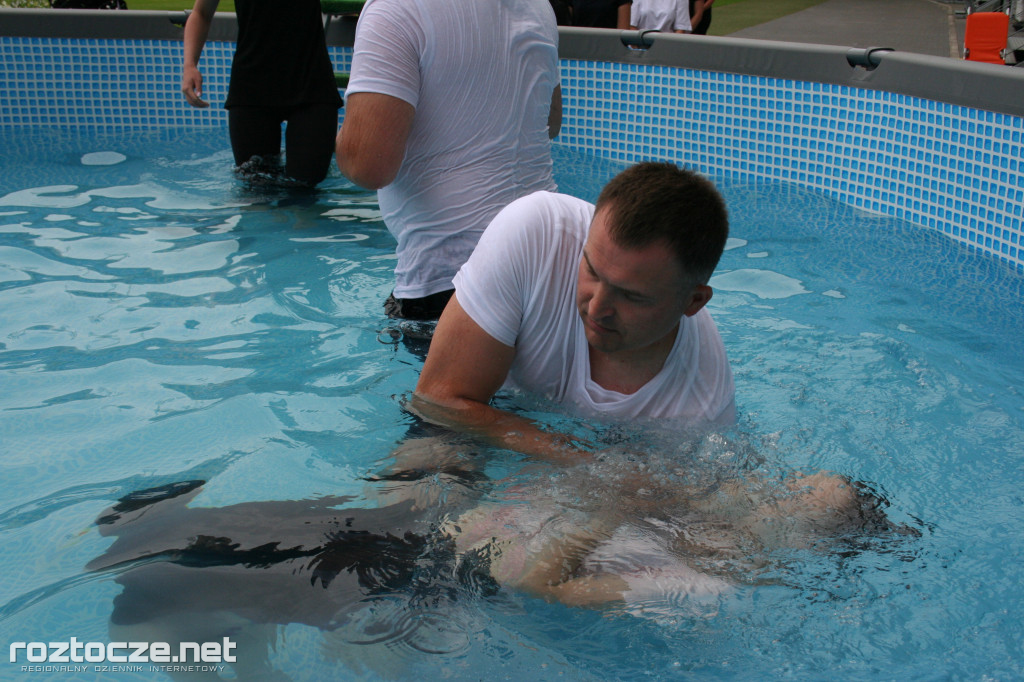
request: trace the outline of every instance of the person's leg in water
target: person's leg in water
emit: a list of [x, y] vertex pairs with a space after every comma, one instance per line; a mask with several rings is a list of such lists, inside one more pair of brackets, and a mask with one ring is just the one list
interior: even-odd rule
[[400, 321], [392, 330], [392, 335], [401, 340], [410, 351], [422, 359], [426, 357], [436, 322], [454, 293], [454, 288], [419, 298], [396, 298], [392, 292], [384, 303], [385, 314], [391, 319]]
[[237, 173], [246, 180], [256, 182], [273, 180], [282, 174], [280, 155], [281, 151], [281, 125], [284, 119], [282, 109], [273, 107], [232, 107], [229, 111], [229, 133]]
[[285, 175], [289, 178], [309, 187], [313, 187], [323, 181], [327, 174], [334, 154], [338, 122], [338, 108], [332, 104], [316, 104], [294, 108], [287, 113], [285, 133]]
[[416, 321], [436, 321], [440, 316], [448, 302], [454, 293], [454, 288], [423, 297], [399, 299], [392, 293], [384, 303], [385, 312], [389, 318]]
[[712, 490], [694, 491], [671, 517], [684, 530], [676, 535], [675, 550], [693, 558], [703, 567], [713, 567], [719, 562], [731, 570], [745, 566], [750, 570], [764, 564], [776, 551], [831, 547], [836, 541], [869, 535], [916, 535], [915, 529], [890, 521], [884, 510], [888, 502], [874, 493], [868, 486], [831, 472], [820, 471], [809, 475], [795, 473], [780, 481], [760, 480], [756, 478], [725, 481]]

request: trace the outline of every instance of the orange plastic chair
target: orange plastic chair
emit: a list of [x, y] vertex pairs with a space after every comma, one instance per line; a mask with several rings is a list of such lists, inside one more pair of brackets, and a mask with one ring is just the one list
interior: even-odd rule
[[1002, 55], [1007, 46], [1009, 19], [1007, 15], [1001, 12], [975, 12], [967, 15], [964, 40], [965, 46], [965, 59], [975, 61], [997, 64], [1005, 64], [1005, 60]]

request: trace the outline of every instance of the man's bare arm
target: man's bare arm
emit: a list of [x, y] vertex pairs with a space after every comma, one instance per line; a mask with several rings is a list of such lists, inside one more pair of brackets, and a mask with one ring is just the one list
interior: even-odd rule
[[203, 77], [198, 68], [199, 59], [207, 38], [210, 26], [218, 5], [219, 0], [196, 0], [193, 9], [186, 22], [184, 34], [184, 52], [181, 90], [187, 101], [193, 106], [199, 108], [205, 108], [210, 105], [202, 99], [203, 91]]
[[567, 462], [578, 460], [586, 451], [575, 445], [567, 436], [544, 431], [531, 421], [491, 406], [489, 402], [505, 380], [515, 355], [515, 349], [497, 341], [476, 324], [460, 305], [456, 294], [448, 304], [438, 323], [411, 405], [413, 410], [431, 422], [484, 439], [495, 445], [550, 461]]
[[617, 12], [617, 30], [628, 30], [630, 26], [631, 3], [619, 5]]
[[552, 99], [549, 112], [548, 125], [548, 133], [550, 139], [554, 139], [560, 133], [563, 117], [563, 106], [561, 86], [557, 85], [552, 94]]
[[336, 140], [336, 159], [340, 171], [356, 184], [367, 189], [379, 189], [391, 183], [396, 176], [403, 162], [416, 108], [407, 102], [389, 95], [362, 92], [349, 95], [346, 101], [344, 121]]

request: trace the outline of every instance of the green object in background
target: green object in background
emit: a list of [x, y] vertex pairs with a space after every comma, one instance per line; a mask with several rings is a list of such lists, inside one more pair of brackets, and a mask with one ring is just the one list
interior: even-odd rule
[[335, 72], [334, 76], [336, 84], [339, 89], [345, 89], [348, 85], [350, 74], [341, 72]]
[[[190, 10], [194, 7], [194, 2], [190, 0], [126, 0], [129, 10], [136, 10], [177, 11]], [[219, 12], [235, 12], [235, 4], [234, 0], [220, 0], [217, 10]]]
[[321, 9], [323, 13], [330, 14], [344, 14], [357, 13], [362, 10], [365, 0], [321, 0]]

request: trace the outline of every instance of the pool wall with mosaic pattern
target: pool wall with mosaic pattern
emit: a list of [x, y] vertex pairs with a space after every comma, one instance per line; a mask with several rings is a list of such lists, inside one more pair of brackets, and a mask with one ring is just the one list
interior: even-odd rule
[[[673, 160], [714, 177], [794, 182], [868, 211], [896, 216], [940, 231], [1024, 271], [1024, 70], [903, 53], [695, 36], [656, 35], [562, 28], [560, 45], [565, 117], [558, 143], [623, 163], [652, 159]], [[227, 113], [216, 104], [225, 98], [234, 36], [233, 16], [219, 13], [203, 56], [206, 96], [214, 105], [204, 110], [190, 108], [179, 94], [182, 13], [0, 10], [0, 126], [52, 125], [86, 127], [224, 126]], [[328, 38], [337, 71], [348, 70], [354, 21], [336, 18], [329, 27]]]

